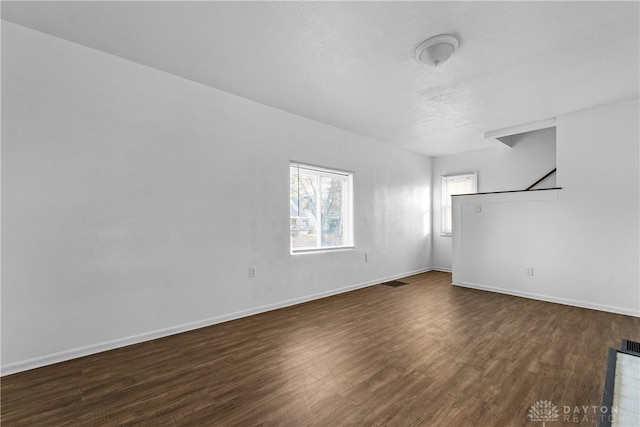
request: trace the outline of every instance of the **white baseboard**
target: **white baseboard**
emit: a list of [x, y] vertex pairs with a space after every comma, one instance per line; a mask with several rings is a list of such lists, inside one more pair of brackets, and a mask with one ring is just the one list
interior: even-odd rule
[[446, 267], [432, 266], [431, 269], [435, 271], [443, 272], [452, 273], [452, 268], [450, 267]]
[[25, 360], [2, 365], [1, 369], [1, 376], [8, 375], [85, 356], [122, 347], [160, 338], [209, 326], [269, 311], [294, 305], [339, 294], [401, 278], [429, 271], [433, 269], [429, 267], [391, 276], [301, 297], [296, 298], [277, 303], [257, 307], [171, 327], [95, 344]]
[[640, 317], [640, 312], [626, 308], [610, 306], [589, 302], [577, 300], [561, 298], [551, 296], [494, 287], [467, 282], [457, 283], [454, 282], [453, 285], [463, 287], [487, 291], [532, 299], [577, 307], [591, 309], [625, 315], [636, 317]]

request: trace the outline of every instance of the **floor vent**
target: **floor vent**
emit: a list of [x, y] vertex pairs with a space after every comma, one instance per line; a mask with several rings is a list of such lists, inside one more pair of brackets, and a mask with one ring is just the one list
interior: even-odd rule
[[622, 340], [622, 350], [640, 354], [640, 343], [632, 341], [626, 340]]
[[405, 285], [409, 285], [409, 283], [395, 280], [393, 281], [391, 281], [383, 283], [382, 284], [386, 286], [397, 287], [403, 286]]

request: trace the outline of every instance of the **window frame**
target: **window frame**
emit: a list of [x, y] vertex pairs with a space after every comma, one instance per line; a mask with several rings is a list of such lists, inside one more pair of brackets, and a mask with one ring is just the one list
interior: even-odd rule
[[447, 175], [442, 175], [441, 178], [441, 231], [440, 236], [451, 237], [452, 235], [453, 222], [450, 218], [451, 229], [447, 231], [447, 217], [452, 215], [452, 202], [451, 195], [448, 191], [448, 183], [456, 179], [469, 178], [471, 179], [473, 189], [468, 193], [457, 193], [454, 195], [467, 194], [473, 194], [478, 192], [478, 172], [470, 172], [468, 173], [463, 173]]
[[[301, 170], [305, 170], [305, 174], [316, 176], [319, 184], [321, 178], [334, 178], [345, 179], [346, 183], [346, 200], [342, 208], [341, 218], [342, 222], [344, 244], [331, 246], [321, 246], [322, 242], [322, 222], [321, 195], [317, 195], [317, 201], [315, 208], [315, 214], [318, 231], [317, 240], [317, 246], [313, 247], [293, 248], [293, 238], [291, 226], [289, 232], [289, 239], [290, 255], [299, 254], [355, 249], [354, 216], [354, 172], [314, 165], [304, 162], [290, 161], [289, 168], [290, 181], [291, 183], [292, 172], [294, 168], [298, 168], [299, 175]], [[317, 191], [321, 192], [320, 185], [318, 185]]]

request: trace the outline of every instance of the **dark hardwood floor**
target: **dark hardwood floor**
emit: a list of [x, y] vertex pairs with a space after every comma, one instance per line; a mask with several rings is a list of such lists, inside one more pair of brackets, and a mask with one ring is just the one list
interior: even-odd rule
[[607, 347], [618, 347], [622, 338], [640, 341], [640, 318], [624, 316], [451, 286], [451, 274], [431, 272], [402, 279], [411, 284], [395, 288], [380, 285], [205, 328], [4, 377], [1, 381], [1, 421], [3, 426], [122, 425], [306, 426], [542, 426], [526, 418], [529, 407], [539, 400], [552, 400], [562, 415], [553, 425], [594, 425], [592, 411], [566, 421], [563, 407], [599, 406], [604, 378]]

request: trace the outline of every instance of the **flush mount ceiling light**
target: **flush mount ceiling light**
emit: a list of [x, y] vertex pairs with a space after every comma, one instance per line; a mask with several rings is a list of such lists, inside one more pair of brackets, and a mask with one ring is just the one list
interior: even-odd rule
[[416, 48], [415, 55], [416, 59], [421, 62], [430, 65], [438, 66], [448, 60], [458, 47], [459, 43], [458, 39], [450, 35], [439, 35], [430, 38], [424, 41]]

